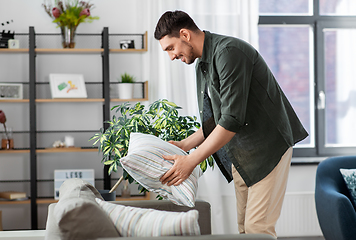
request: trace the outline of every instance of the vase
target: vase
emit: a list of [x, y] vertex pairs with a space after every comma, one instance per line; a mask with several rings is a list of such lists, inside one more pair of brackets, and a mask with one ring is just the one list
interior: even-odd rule
[[76, 27], [74, 27], [62, 26], [61, 29], [62, 40], [62, 44], [63, 48], [74, 48], [75, 46], [75, 41]]
[[127, 179], [125, 182], [125, 184], [123, 188], [122, 187], [121, 196], [123, 198], [130, 198], [131, 194], [130, 189], [128, 186], [129, 183]]
[[7, 150], [15, 148], [14, 147], [14, 143], [12, 135], [12, 128], [9, 128], [8, 126], [7, 130], [7, 134], [4, 132], [6, 131], [4, 131], [1, 141], [1, 149]]

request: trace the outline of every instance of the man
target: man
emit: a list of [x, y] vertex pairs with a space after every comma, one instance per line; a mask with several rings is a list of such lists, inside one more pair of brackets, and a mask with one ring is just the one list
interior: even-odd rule
[[202, 123], [202, 128], [188, 138], [178, 142], [170, 142], [187, 151], [197, 146], [197, 149], [187, 156], [164, 156], [168, 160], [174, 160], [174, 166], [161, 177], [161, 182], [170, 185], [178, 185], [186, 179], [197, 165], [212, 154], [220, 169], [228, 181], [234, 180], [238, 214], [238, 227], [240, 233], [266, 233], [276, 237], [275, 225], [279, 216], [284, 196], [292, 153], [292, 146], [303, 139], [308, 135], [264, 60], [256, 50], [249, 44], [239, 39], [210, 33], [199, 29], [189, 15], [181, 11], [167, 12], [162, 15], [157, 24], [155, 31], [155, 37], [159, 42], [163, 50], [167, 52], [171, 60], [178, 59], [187, 64], [192, 64], [197, 58], [196, 69], [196, 74], [198, 101]]

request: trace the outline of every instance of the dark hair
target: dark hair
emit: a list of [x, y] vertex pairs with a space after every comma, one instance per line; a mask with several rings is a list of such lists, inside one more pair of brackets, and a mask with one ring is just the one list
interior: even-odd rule
[[182, 11], [177, 10], [173, 12], [169, 11], [165, 12], [160, 18], [156, 26], [155, 32], [154, 35], [155, 39], [159, 40], [163, 38], [163, 37], [167, 35], [170, 37], [175, 37], [179, 38], [181, 29], [184, 28], [194, 31], [198, 31], [199, 29], [190, 16], [186, 13]]

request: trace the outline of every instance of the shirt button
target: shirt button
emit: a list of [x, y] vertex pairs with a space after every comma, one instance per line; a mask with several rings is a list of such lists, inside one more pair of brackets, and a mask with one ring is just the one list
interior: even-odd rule
[[201, 91], [202, 94], [205, 92]]
[[202, 113], [202, 111], [199, 112]]
[[246, 126], [249, 124], [247, 123], [243, 124]]

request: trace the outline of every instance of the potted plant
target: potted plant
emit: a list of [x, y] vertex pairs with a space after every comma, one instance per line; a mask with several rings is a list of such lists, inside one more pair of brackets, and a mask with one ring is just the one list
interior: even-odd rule
[[[164, 99], [153, 102], [145, 110], [145, 106], [139, 102], [132, 106], [128, 103], [124, 103], [120, 105], [114, 106], [111, 110], [115, 110], [119, 115], [113, 115], [112, 120], [108, 121], [109, 126], [105, 131], [102, 127], [99, 133], [96, 133], [89, 141], [94, 140], [93, 146], [99, 143], [98, 150], [103, 153], [102, 163], [109, 166], [109, 175], [112, 171], [116, 172], [119, 167], [121, 167], [120, 159], [127, 155], [130, 136], [131, 132], [139, 132], [154, 135], [166, 141], [172, 140], [177, 141], [183, 140], [195, 132], [200, 126], [195, 116], [180, 116], [178, 112], [181, 108], [174, 103]], [[208, 165], [213, 167], [213, 159], [210, 157], [199, 164], [203, 172], [206, 170]], [[123, 168], [123, 175], [122, 179], [128, 180], [130, 183], [135, 182], [138, 184]], [[138, 188], [140, 192], [148, 191], [139, 184]]]
[[121, 75], [121, 81], [118, 86], [119, 96], [119, 98], [124, 99], [132, 99], [133, 97], [134, 85], [133, 85], [135, 77], [129, 74], [125, 73]]
[[54, 0], [54, 6], [50, 5], [42, 4], [47, 14], [53, 19], [53, 23], [56, 23], [61, 30], [62, 40], [62, 44], [63, 48], [75, 48], [75, 38], [76, 30], [79, 24], [85, 22], [91, 22], [94, 20], [99, 19], [99, 17], [91, 16], [90, 10], [93, 8], [94, 4], [91, 4], [88, 2], [76, 0], [70, 0], [64, 1]]

